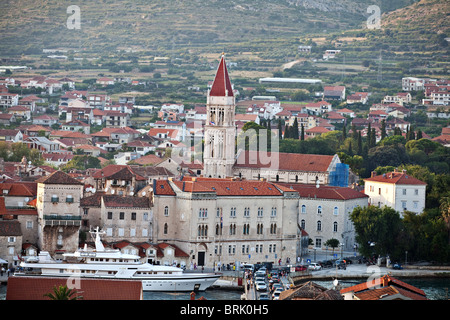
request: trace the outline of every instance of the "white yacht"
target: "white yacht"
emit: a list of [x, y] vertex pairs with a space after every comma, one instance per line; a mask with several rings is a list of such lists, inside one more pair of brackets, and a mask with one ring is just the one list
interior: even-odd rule
[[214, 283], [220, 276], [220, 274], [210, 273], [194, 273], [184, 272], [181, 268], [169, 266], [155, 265], [147, 263], [142, 263], [139, 256], [135, 255], [121, 253], [120, 250], [112, 249], [105, 249], [99, 236], [104, 232], [97, 230], [90, 232], [95, 234], [95, 250], [85, 247], [73, 253], [63, 254], [63, 261], [56, 261], [51, 258], [49, 253], [45, 251], [41, 251], [37, 258], [22, 261], [20, 265], [23, 270], [15, 273], [15, 276], [27, 275], [58, 277], [66, 277], [75, 280], [78, 278], [112, 279], [127, 280], [141, 280], [142, 282], [144, 291], [204, 291]]

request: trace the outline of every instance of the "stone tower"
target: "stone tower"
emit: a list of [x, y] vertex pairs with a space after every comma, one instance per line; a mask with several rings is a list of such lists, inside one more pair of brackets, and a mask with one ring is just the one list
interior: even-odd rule
[[235, 160], [235, 138], [236, 134], [235, 119], [235, 99], [232, 86], [229, 77], [225, 61], [224, 55], [222, 55], [212, 86], [207, 95], [207, 117], [205, 127], [204, 167], [205, 177], [223, 178], [232, 176], [232, 170]]

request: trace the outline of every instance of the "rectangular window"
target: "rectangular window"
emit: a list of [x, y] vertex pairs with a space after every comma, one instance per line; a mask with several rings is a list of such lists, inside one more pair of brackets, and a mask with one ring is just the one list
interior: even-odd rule
[[119, 228], [118, 231], [118, 235], [122, 237], [124, 236], [124, 229], [123, 228]]
[[402, 201], [402, 209], [405, 210], [407, 209], [407, 202], [406, 201]]
[[403, 196], [404, 195], [406, 195], [406, 189], [402, 189]]
[[124, 220], [125, 214], [124, 212], [120, 212], [119, 217], [120, 220]]
[[107, 219], [111, 220], [113, 217], [113, 212], [108, 212], [107, 215]]
[[136, 212], [132, 212], [131, 215], [131, 220], [136, 220]]

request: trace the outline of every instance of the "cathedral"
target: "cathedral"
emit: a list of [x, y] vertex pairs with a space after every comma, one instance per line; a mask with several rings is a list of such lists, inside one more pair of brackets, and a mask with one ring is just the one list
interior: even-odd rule
[[[207, 117], [204, 132], [203, 176], [210, 178], [222, 178], [233, 177], [244, 178], [248, 180], [265, 180], [278, 183], [294, 183], [327, 185], [331, 183], [330, 175], [345, 174], [349, 173], [339, 171], [342, 165], [338, 156], [282, 153], [276, 152], [260, 152], [236, 149], [236, 138], [239, 133], [236, 128], [235, 113], [235, 97], [229, 76], [224, 55], [222, 55], [212, 86], [208, 92], [206, 109]], [[338, 186], [348, 186], [344, 184]]]

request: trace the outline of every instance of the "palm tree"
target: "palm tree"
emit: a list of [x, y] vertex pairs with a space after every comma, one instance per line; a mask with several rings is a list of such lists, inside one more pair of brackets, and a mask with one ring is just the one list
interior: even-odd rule
[[77, 291], [74, 289], [69, 289], [66, 284], [65, 286], [59, 285], [61, 286], [54, 286], [53, 291], [53, 293], [48, 293], [43, 296], [48, 297], [52, 300], [79, 300], [84, 298], [81, 296], [76, 295]]

